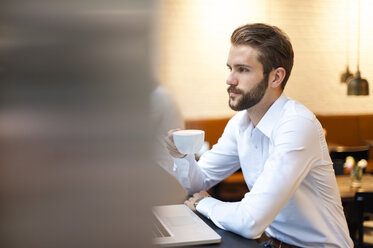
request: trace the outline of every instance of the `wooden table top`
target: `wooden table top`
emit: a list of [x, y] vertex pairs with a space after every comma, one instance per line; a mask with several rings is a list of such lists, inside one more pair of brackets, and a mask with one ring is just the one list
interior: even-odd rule
[[373, 175], [369, 174], [364, 174], [362, 179], [362, 183], [361, 187], [357, 188], [355, 188], [351, 187], [351, 180], [350, 175], [340, 175], [336, 176], [337, 182], [342, 200], [343, 201], [347, 201], [354, 200], [355, 193], [358, 192], [363, 192], [372, 191], [373, 193]]

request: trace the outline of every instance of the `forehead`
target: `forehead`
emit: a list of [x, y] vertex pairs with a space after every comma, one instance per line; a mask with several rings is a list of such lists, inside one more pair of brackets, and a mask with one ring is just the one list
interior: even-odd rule
[[246, 45], [232, 45], [229, 52], [227, 64], [231, 66], [233, 66], [237, 64], [241, 64], [246, 65], [253, 67], [262, 66], [258, 59], [259, 52], [256, 48]]

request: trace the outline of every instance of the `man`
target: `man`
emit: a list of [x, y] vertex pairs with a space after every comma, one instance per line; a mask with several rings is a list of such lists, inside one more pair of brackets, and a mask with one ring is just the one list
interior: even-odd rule
[[[172, 129], [166, 139], [170, 153], [174, 158], [174, 169], [179, 182], [191, 193], [196, 193], [184, 203], [212, 220], [219, 227], [252, 239], [259, 238], [264, 231], [271, 239], [262, 246], [270, 247], [352, 247], [331, 160], [328, 151], [322, 127], [314, 115], [303, 105], [284, 96], [283, 90], [291, 72], [294, 57], [292, 46], [286, 35], [276, 27], [260, 24], [249, 24], [236, 29], [231, 36], [231, 46], [227, 62], [230, 73], [227, 79], [229, 98], [229, 106], [238, 113], [229, 121], [222, 136], [214, 147], [203, 155], [197, 163], [191, 155], [180, 154], [172, 142]], [[240, 202], [223, 202], [213, 198], [205, 191], [232, 174], [237, 168], [241, 168], [247, 185], [250, 190]]]

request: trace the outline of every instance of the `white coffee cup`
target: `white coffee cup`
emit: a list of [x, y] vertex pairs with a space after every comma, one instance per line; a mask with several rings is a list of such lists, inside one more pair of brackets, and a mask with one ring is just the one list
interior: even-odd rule
[[185, 130], [180, 130], [173, 133], [173, 139], [176, 146], [179, 152], [183, 154], [194, 154], [199, 152], [204, 142], [204, 138], [205, 132], [202, 130], [187, 129]]

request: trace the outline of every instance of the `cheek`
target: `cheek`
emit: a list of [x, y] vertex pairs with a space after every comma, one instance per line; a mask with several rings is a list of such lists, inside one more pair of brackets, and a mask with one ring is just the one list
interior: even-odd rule
[[254, 88], [260, 82], [260, 78], [254, 75], [244, 75], [246, 76], [241, 76], [239, 79], [239, 84], [240, 88], [246, 91], [248, 91]]

